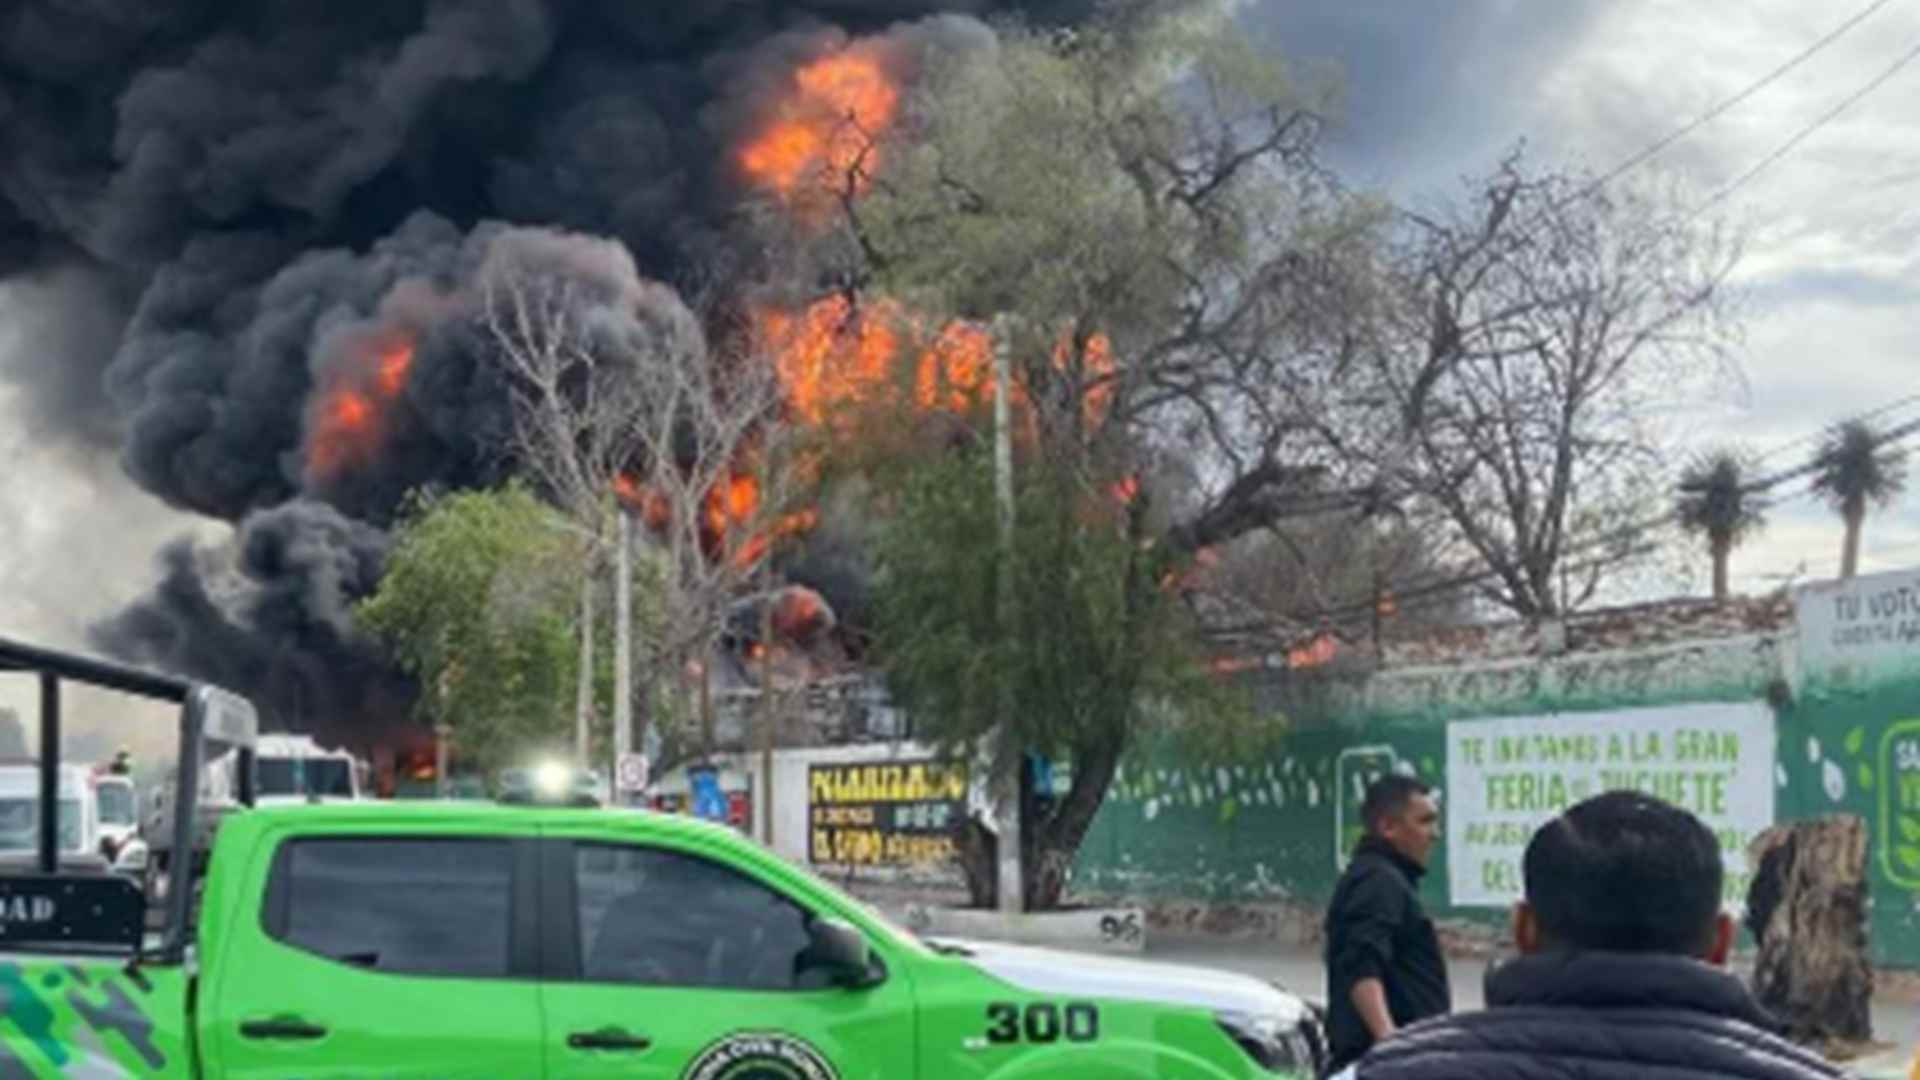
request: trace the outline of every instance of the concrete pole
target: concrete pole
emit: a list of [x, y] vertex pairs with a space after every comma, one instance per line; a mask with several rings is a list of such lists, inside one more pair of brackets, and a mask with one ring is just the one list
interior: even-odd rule
[[632, 707], [632, 684], [631, 549], [630, 516], [623, 507], [616, 510], [615, 654], [614, 661], [615, 683], [614, 717], [616, 750], [615, 771], [615, 803], [626, 806], [626, 800], [618, 788], [618, 762], [632, 752], [633, 740]]
[[[1012, 590], [1014, 513], [1010, 405], [1011, 361], [1011, 322], [1003, 318], [996, 321], [994, 340], [994, 419], [995, 489], [998, 514], [999, 580], [997, 591], [998, 633], [1004, 636], [1013, 632]], [[1024, 767], [1024, 755], [1012, 734], [1012, 719], [1015, 706], [1011, 682], [1002, 671], [999, 680], [1001, 736], [995, 740], [995, 753], [1014, 753], [1012, 794], [999, 799], [998, 862], [998, 909], [1005, 914], [1024, 911], [1024, 887], [1021, 861], [1022, 831], [1019, 770]]]
[[590, 766], [590, 720], [592, 708], [593, 662], [593, 576], [590, 563], [582, 578], [580, 608], [580, 657], [577, 681], [576, 718], [576, 755], [579, 766], [585, 768]]
[[[763, 599], [761, 607], [760, 643], [761, 690], [760, 759], [761, 789], [755, 797], [764, 804], [762, 842], [769, 850], [773, 849], [775, 838], [773, 804], [773, 762], [776, 720], [772, 666], [772, 598], [768, 589], [771, 573], [763, 569]], [[770, 558], [763, 566], [770, 564]]]

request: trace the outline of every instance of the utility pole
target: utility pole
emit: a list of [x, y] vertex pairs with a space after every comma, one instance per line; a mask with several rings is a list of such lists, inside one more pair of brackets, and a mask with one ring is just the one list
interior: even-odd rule
[[582, 577], [580, 608], [580, 658], [577, 682], [576, 717], [576, 758], [582, 769], [590, 766], [590, 719], [592, 710], [593, 640], [593, 575], [592, 558], [589, 554], [589, 560]]
[[761, 790], [755, 796], [762, 803], [763, 843], [771, 850], [774, 844], [773, 764], [775, 736], [774, 690], [771, 664], [772, 654], [772, 599], [770, 591], [770, 572], [763, 568], [760, 631], [760, 680], [761, 684], [760, 763]]
[[[994, 364], [994, 434], [995, 488], [998, 517], [997, 633], [1004, 636], [1013, 632], [1013, 537], [1014, 515], [1010, 404], [1011, 358], [1011, 319], [996, 318], [993, 336]], [[1003, 668], [996, 673], [999, 681], [999, 736], [995, 741], [995, 754], [1013, 754], [1014, 783], [1011, 797], [1003, 790], [998, 801], [1000, 824], [997, 845], [998, 876], [997, 907], [1004, 914], [1024, 911], [1024, 886], [1021, 861], [1023, 824], [1020, 774], [1025, 766], [1023, 748], [1018, 745], [1014, 733], [1012, 684]]]
[[616, 750], [614, 784], [615, 803], [626, 806], [625, 798], [619, 789], [619, 764], [632, 752], [633, 734], [632, 726], [631, 555], [630, 516], [624, 506], [616, 505], [615, 608], [615, 684], [614, 717]]
[[[772, 551], [770, 546], [762, 555], [759, 571], [761, 587], [760, 624], [759, 631], [761, 700], [759, 791], [753, 792], [755, 801], [760, 804], [763, 826], [762, 842], [771, 851], [775, 842], [773, 784], [775, 730], [774, 690], [772, 666], [773, 603], [772, 584]], [[775, 471], [770, 459], [771, 449], [761, 457], [760, 496], [758, 508], [763, 509], [772, 505], [773, 494], [771, 484]]]

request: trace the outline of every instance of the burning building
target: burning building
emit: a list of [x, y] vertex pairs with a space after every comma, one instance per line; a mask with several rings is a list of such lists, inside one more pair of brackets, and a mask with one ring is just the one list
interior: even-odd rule
[[[538, 250], [547, 272], [577, 277], [598, 326], [647, 317], [629, 305], [636, 280], [675, 281], [688, 269], [756, 249], [747, 202], [776, 206], [797, 223], [816, 213], [826, 178], [880, 169], [860, 135], [891, 123], [928, 52], [990, 41], [982, 16], [1009, 12], [1048, 22], [1084, 18], [1091, 0], [729, 0], [690, 4], [539, 0], [428, 0], [322, 5], [289, 0], [14, 0], [0, 17], [0, 278], [67, 282], [54, 336], [74, 346], [20, 378], [28, 409], [115, 448], [129, 477], [172, 506], [234, 524], [231, 546], [209, 551], [182, 539], [160, 554], [165, 576], [154, 593], [95, 628], [100, 647], [131, 660], [216, 679], [251, 694], [274, 723], [366, 751], [404, 718], [415, 690], [351, 633], [347, 611], [378, 584], [391, 521], [410, 490], [490, 485], [512, 472], [510, 391], [470, 316], [474, 281], [506, 249]], [[880, 386], [872, 370], [889, 330], [811, 296], [760, 316], [793, 338], [780, 362], [797, 413], [822, 419], [829, 404]], [[843, 560], [815, 552], [787, 569], [813, 590], [778, 613], [806, 635], [824, 634], [861, 599]], [[967, 328], [939, 328], [923, 359], [922, 398], [962, 402], [982, 384], [984, 338]], [[755, 495], [740, 485], [715, 494], [715, 513]]]

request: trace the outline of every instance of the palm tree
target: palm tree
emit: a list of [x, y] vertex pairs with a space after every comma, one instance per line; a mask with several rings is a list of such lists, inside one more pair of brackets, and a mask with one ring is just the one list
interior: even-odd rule
[[1714, 601], [1723, 603], [1728, 597], [1728, 563], [1731, 550], [1765, 527], [1766, 503], [1748, 479], [1753, 467], [1744, 453], [1730, 448], [1711, 451], [1695, 457], [1682, 472], [1677, 512], [1681, 528], [1690, 535], [1705, 535], [1713, 563]]
[[1856, 573], [1863, 520], [1869, 501], [1884, 508], [1905, 489], [1905, 451], [1886, 444], [1878, 431], [1865, 420], [1853, 419], [1830, 427], [1812, 461], [1814, 472], [1812, 490], [1825, 498], [1846, 524], [1841, 573], [1842, 579], [1851, 579]]

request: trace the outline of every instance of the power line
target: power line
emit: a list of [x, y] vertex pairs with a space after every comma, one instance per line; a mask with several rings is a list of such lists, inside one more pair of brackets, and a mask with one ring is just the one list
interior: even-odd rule
[[1837, 118], [1847, 109], [1872, 93], [1920, 56], [1920, 43], [1916, 43], [1889, 67], [1783, 143], [1754, 166], [1700, 205], [1693, 212], [1696, 216], [1719, 203], [1783, 158], [1806, 139]]
[[[1822, 466], [1816, 457], [1798, 465], [1742, 486], [1743, 491], [1750, 492], [1766, 490], [1788, 480], [1813, 474]], [[1873, 442], [1874, 448], [1898, 442], [1920, 431], [1920, 420], [1912, 420], [1896, 426], [1880, 434]]]
[[[1915, 394], [1864, 413], [1860, 413], [1841, 421], [1841, 423], [1870, 421], [1920, 401], [1920, 394]], [[1787, 442], [1778, 445], [1758, 455], [1756, 462], [1769, 460], [1794, 447], [1812, 443], [1821, 437], [1829, 429], [1821, 428], [1801, 435]]]
[[1824, 49], [1856, 26], [1888, 4], [1892, 0], [1875, 0], [1834, 29], [1741, 91], [1717, 103], [1692, 121], [1668, 134], [1634, 155], [1591, 183], [1582, 194], [1587, 195], [1660, 153], [1668, 147], [1752, 97]]
[[[1427, 601], [1429, 605], [1438, 599], [1476, 586], [1499, 581], [1504, 575], [1491, 567], [1450, 577], [1434, 577], [1401, 584], [1387, 593], [1397, 609]], [[1582, 540], [1561, 552], [1564, 560], [1641, 536], [1679, 521], [1677, 507]], [[1378, 599], [1327, 608], [1293, 620], [1298, 623], [1341, 624], [1374, 614]], [[1657, 545], [1651, 541], [1639, 541], [1623, 551], [1608, 552], [1585, 561], [1563, 561], [1558, 569], [1576, 572], [1600, 567], [1657, 550]], [[1744, 489], [1752, 494], [1815, 472], [1816, 466], [1808, 463], [1755, 482]], [[1278, 620], [1264, 620], [1220, 629], [1214, 634], [1243, 634], [1287, 628]], [[1875, 440], [1875, 447], [1889, 445], [1920, 431], [1920, 419], [1889, 430]], [[1816, 493], [1811, 482], [1781, 497], [1776, 503], [1807, 497]], [[1877, 411], [1884, 412], [1896, 406], [1889, 405]]]
[[[1744, 493], [1755, 493], [1771, 489], [1781, 483], [1817, 472], [1822, 465], [1817, 456], [1799, 464], [1741, 485], [1740, 490]], [[1892, 427], [1877, 435], [1873, 441], [1874, 448], [1900, 441], [1920, 431], [1920, 419], [1915, 419]], [[1901, 406], [1905, 402], [1898, 402], [1871, 413], [1865, 414], [1854, 419], [1864, 420]], [[1704, 490], [1706, 485], [1681, 483], [1677, 489], [1682, 492]], [[1794, 444], [1789, 443], [1775, 449], [1774, 455]], [[1920, 395], [1906, 401], [1920, 400]], [[1824, 429], [1811, 436], [1818, 437]]]

